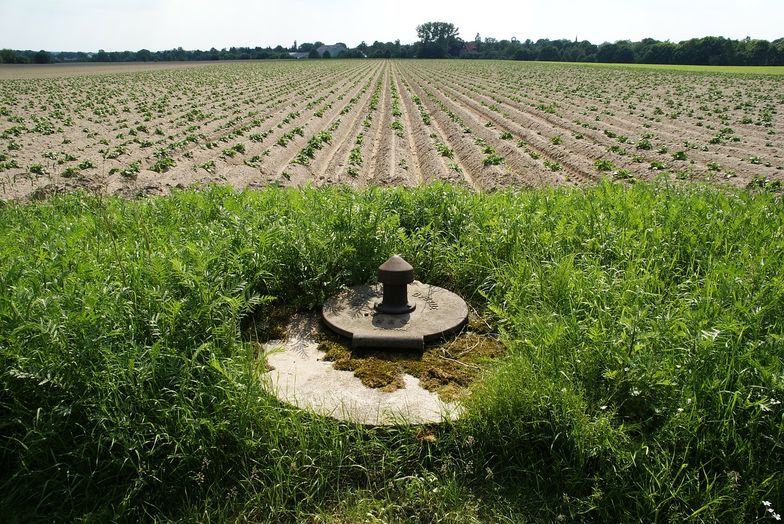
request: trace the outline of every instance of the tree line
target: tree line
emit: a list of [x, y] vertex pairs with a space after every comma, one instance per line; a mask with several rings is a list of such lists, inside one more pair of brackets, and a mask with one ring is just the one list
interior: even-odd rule
[[[363, 42], [353, 48], [348, 48], [332, 58], [447, 58], [616, 63], [755, 66], [784, 65], [784, 38], [771, 41], [752, 39], [735, 40], [722, 37], [695, 38], [676, 43], [647, 38], [637, 42], [625, 40], [596, 45], [586, 40], [581, 41], [540, 39], [535, 41], [529, 40], [482, 38], [478, 33], [473, 40], [463, 40], [454, 24], [443, 22], [427, 22], [417, 27], [418, 41], [410, 44], [377, 41], [370, 45]], [[309, 58], [322, 57], [315, 52], [322, 42], [295, 44], [290, 47], [233, 47], [219, 50], [214, 48], [206, 51], [177, 49], [158, 51], [143, 49], [136, 51], [108, 52], [101, 50], [96, 53], [74, 52], [56, 52], [0, 49], [0, 63], [110, 62], [131, 62], [290, 59], [293, 52], [306, 53]]]

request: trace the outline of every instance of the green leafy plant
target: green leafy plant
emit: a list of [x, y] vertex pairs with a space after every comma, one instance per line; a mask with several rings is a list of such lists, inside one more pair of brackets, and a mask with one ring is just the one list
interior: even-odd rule
[[676, 151], [672, 156], [673, 160], [684, 161], [688, 159], [688, 157], [685, 151]]
[[47, 169], [41, 164], [36, 164], [38, 163], [30, 165], [29, 169], [28, 169], [30, 173], [38, 175], [46, 175], [47, 173]]
[[636, 144], [636, 148], [642, 150], [652, 150], [653, 146], [649, 139], [642, 139]]
[[155, 163], [151, 165], [149, 169], [154, 172], [160, 173], [164, 173], [176, 165], [174, 159], [168, 156], [163, 157], [158, 159]]
[[216, 170], [216, 165], [215, 161], [211, 159], [201, 164], [200, 165], [199, 167], [212, 174], [215, 174]]
[[617, 167], [612, 161], [605, 159], [597, 159], [594, 163], [597, 171], [601, 172], [616, 171]]
[[434, 145], [436, 149], [441, 156], [448, 158], [453, 158], [454, 154], [453, 150], [443, 143], [438, 142]]

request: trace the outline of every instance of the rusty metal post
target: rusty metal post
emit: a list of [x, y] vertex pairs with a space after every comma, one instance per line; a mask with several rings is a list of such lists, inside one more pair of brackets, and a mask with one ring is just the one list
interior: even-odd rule
[[398, 255], [394, 255], [379, 267], [378, 278], [383, 285], [383, 293], [382, 302], [375, 304], [375, 310], [379, 313], [385, 314], [400, 315], [412, 312], [417, 306], [408, 302], [407, 286], [414, 281], [414, 276], [413, 267]]

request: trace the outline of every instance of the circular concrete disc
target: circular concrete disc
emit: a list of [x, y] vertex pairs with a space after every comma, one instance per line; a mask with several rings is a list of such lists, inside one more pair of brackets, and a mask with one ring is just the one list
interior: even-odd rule
[[325, 302], [322, 312], [325, 323], [336, 332], [351, 339], [354, 347], [396, 348], [405, 349], [423, 349], [426, 342], [433, 341], [458, 330], [467, 322], [468, 310], [465, 301], [457, 295], [445, 289], [414, 281], [408, 288], [408, 302], [416, 307], [412, 312], [398, 315], [378, 313], [373, 306], [382, 301], [382, 286], [378, 284], [371, 286], [357, 286], [344, 291], [332, 297]]
[[266, 375], [266, 385], [281, 401], [332, 418], [368, 425], [426, 424], [454, 420], [461, 414], [460, 404], [444, 402], [434, 393], [421, 387], [417, 378], [404, 374], [404, 387], [390, 393], [366, 387], [351, 371], [334, 370], [333, 363], [323, 360], [324, 352], [318, 350], [317, 336], [321, 328], [318, 315], [312, 314], [295, 317], [289, 326], [286, 340], [269, 342], [264, 345], [268, 363], [274, 368]]

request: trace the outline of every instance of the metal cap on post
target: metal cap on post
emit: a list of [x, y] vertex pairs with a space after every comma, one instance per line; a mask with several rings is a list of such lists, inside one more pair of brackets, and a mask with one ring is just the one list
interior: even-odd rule
[[408, 300], [407, 289], [408, 285], [414, 281], [414, 274], [413, 267], [401, 257], [395, 254], [379, 267], [378, 278], [383, 285], [383, 293], [382, 302], [375, 304], [375, 310], [379, 313], [385, 314], [400, 315], [410, 313], [416, 308], [415, 304], [410, 304]]

